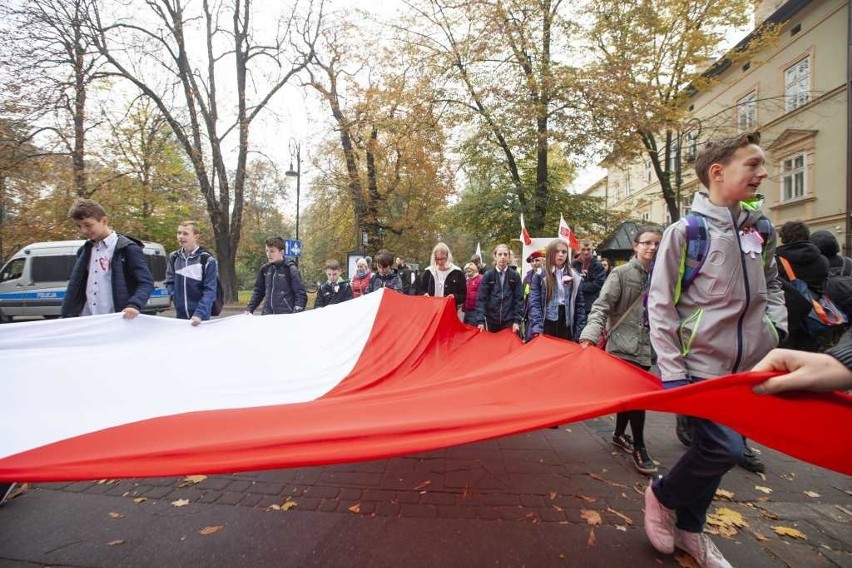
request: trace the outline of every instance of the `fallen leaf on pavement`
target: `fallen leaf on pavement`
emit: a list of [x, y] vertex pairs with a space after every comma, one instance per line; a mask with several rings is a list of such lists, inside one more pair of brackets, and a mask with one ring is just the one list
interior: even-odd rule
[[818, 493], [813, 491], [804, 491], [804, 494], [809, 497], [814, 498], [818, 498], [822, 496]]
[[298, 503], [289, 499], [283, 503], [280, 507], [283, 511], [288, 511], [298, 506]]
[[756, 472], [756, 476], [757, 475], [764, 481], [766, 481], [766, 477], [764, 473], [760, 472]]
[[184, 478], [178, 486], [179, 487], [185, 487], [196, 484], [200, 483], [208, 478], [206, 475], [191, 475]]
[[759, 507], [758, 508], [761, 516], [774, 520], [778, 520], [780, 517], [776, 514], [775, 513]]
[[357, 503], [352, 506], [348, 508], [348, 510], [354, 513], [359, 513], [360, 511], [360, 503]]
[[623, 520], [629, 525], [633, 526], [633, 522], [631, 518], [624, 514], [610, 507], [607, 507], [607, 511], [617, 516]]
[[110, 517], [115, 519], [124, 518], [124, 515], [120, 513], [116, 512], [109, 512], [109, 515]]
[[771, 494], [773, 490], [771, 488], [763, 486], [756, 486], [758, 485], [754, 486], [755, 489], [762, 492], [766, 494]]
[[218, 532], [225, 527], [221, 525], [216, 525], [214, 526], [208, 526], [203, 528], [199, 530], [199, 534], [204, 536], [212, 534]]
[[177, 499], [179, 500], [172, 501], [171, 504], [175, 507], [182, 507], [187, 505], [191, 502], [187, 499]]
[[582, 519], [586, 520], [587, 524], [594, 526], [600, 526], [602, 523], [602, 519], [600, 514], [598, 511], [585, 509], [581, 509], [580, 514]]
[[109, 542], [105, 545], [112, 547], [113, 546], [120, 545], [125, 543], [125, 540], [114, 540]]
[[771, 540], [766, 536], [756, 531], [753, 531], [753, 534], [756, 540], [761, 541], [766, 541]]
[[146, 497], [137, 497], [133, 499], [133, 502], [139, 504], [137, 503], [142, 503], [148, 500]]
[[433, 482], [430, 480], [425, 480], [414, 487], [414, 491], [415, 490], [419, 491], [425, 489]]
[[578, 494], [576, 497], [588, 503], [594, 503], [598, 500], [597, 499], [596, 497], [591, 497], [583, 495]]
[[627, 526], [625, 525], [615, 525], [616, 530], [623, 532], [627, 532]]
[[714, 496], [715, 499], [722, 499], [733, 500], [734, 494], [733, 492], [722, 489], [717, 489]]
[[590, 530], [587, 541], [587, 546], [591, 547], [595, 547], [596, 545], [596, 538], [595, 533], [593, 528], [590, 528]]
[[679, 567], [684, 568], [700, 568], [700, 565], [689, 555], [681, 551], [677, 551], [674, 557]]
[[626, 489], [629, 488], [625, 485], [614, 482], [607, 480], [600, 475], [595, 473], [587, 473], [587, 475], [596, 480], [606, 483], [611, 486], [624, 488]]
[[772, 529], [778, 534], [782, 536], [787, 536], [792, 538], [801, 539], [807, 540], [807, 536], [803, 533], [797, 529], [783, 526], [773, 526]]
[[556, 498], [557, 494], [557, 493], [552, 491], [550, 492], [549, 493], [549, 498], [550, 500], [554, 500]]
[[720, 508], [714, 513], [708, 513], [706, 523], [714, 529], [715, 534], [727, 537], [732, 537], [739, 533], [737, 529], [748, 526], [746, 520], [739, 512], [726, 508]]

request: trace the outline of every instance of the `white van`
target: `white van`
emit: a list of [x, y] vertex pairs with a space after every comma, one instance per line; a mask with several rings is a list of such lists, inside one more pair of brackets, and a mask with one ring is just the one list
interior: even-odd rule
[[[84, 244], [84, 240], [71, 240], [34, 243], [20, 249], [0, 270], [0, 322], [8, 322], [14, 317], [26, 317], [41, 316], [47, 318], [60, 317], [62, 303], [79, 248]], [[153, 277], [155, 288], [142, 312], [153, 314], [169, 309], [170, 299], [165, 284], [166, 265], [168, 259], [163, 246], [157, 243], [144, 242], [144, 252], [147, 263]]]

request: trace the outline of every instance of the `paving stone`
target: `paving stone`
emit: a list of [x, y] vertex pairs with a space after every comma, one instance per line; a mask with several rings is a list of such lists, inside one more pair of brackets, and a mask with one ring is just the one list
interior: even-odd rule
[[319, 511], [324, 512], [332, 512], [336, 510], [339, 502], [336, 500], [330, 500], [326, 499], [321, 502], [318, 508]]
[[421, 496], [420, 503], [438, 505], [451, 505], [455, 506], [458, 500], [458, 495], [453, 493], [431, 492], [427, 491]]
[[222, 493], [222, 494], [217, 501], [217, 504], [228, 505], [237, 505], [246, 497], [245, 493], [227, 491]]
[[483, 504], [487, 506], [520, 506], [520, 501], [519, 496], [514, 494], [484, 494], [482, 497]]
[[[155, 486], [150, 488], [145, 491], [144, 496], [150, 499], [164, 499], [173, 491], [172, 487], [159, 486]], [[237, 494], [241, 496], [243, 494]]]
[[377, 515], [388, 517], [395, 517], [400, 515], [401, 509], [401, 505], [397, 503], [385, 502], [378, 502], [376, 505], [376, 509], [375, 511]]
[[396, 499], [397, 492], [392, 490], [378, 489], [365, 489], [362, 496], [363, 500], [367, 501], [390, 502]]
[[538, 509], [537, 513], [542, 522], [564, 522], [566, 519], [565, 513], [552, 507], [544, 507]]
[[477, 509], [477, 518], [485, 520], [497, 520], [501, 519], [500, 512], [496, 507], [481, 507]]
[[342, 488], [338, 495], [338, 499], [342, 501], [355, 501], [361, 499], [362, 491], [361, 489], [353, 488]]
[[[256, 481], [248, 488], [248, 492], [266, 495], [279, 495], [283, 494], [285, 486], [281, 483], [277, 483], [262, 481]], [[230, 486], [228, 490], [233, 490]]]
[[435, 505], [425, 504], [412, 504], [406, 503], [401, 505], [401, 516], [406, 518], [417, 517], [432, 518], [437, 516], [437, 508]]
[[774, 539], [763, 543], [764, 548], [791, 567], [826, 568], [836, 568], [836, 564], [807, 544], [791, 543]]
[[545, 499], [543, 496], [535, 495], [520, 495], [519, 500], [521, 505], [527, 507], [535, 507], [533, 508], [543, 507], [545, 503]]
[[245, 492], [250, 489], [254, 482], [245, 480], [235, 480], [230, 483], [226, 486], [227, 491], [232, 492]]
[[456, 519], [462, 518], [463, 519], [472, 519], [477, 518], [477, 510], [472, 507], [462, 507], [443, 505], [437, 505], [437, 513], [439, 518]]
[[210, 476], [206, 479], [197, 485], [204, 489], [210, 489], [219, 491], [223, 490], [233, 481], [232, 478], [221, 476]]
[[341, 490], [337, 487], [325, 486], [314, 486], [306, 489], [304, 494], [313, 497], [324, 499], [332, 499], [338, 496]]
[[221, 497], [222, 493], [221, 491], [209, 490], [211, 491], [205, 491], [203, 495], [197, 500], [201, 503], [213, 503], [217, 502], [220, 497]]
[[257, 506], [262, 499], [266, 497], [273, 497], [270, 495], [266, 495], [258, 493], [250, 493], [246, 494], [243, 500], [239, 502], [239, 506], [245, 506], [252, 507]]

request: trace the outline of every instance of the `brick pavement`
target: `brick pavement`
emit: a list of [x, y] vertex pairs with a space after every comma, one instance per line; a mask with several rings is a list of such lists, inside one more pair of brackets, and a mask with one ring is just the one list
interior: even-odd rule
[[[193, 507], [211, 506], [223, 516], [235, 508], [295, 516], [332, 514], [375, 520], [416, 520], [436, 526], [448, 523], [479, 523], [478, 535], [513, 522], [568, 536], [580, 542], [589, 537], [588, 510], [600, 513], [602, 525], [595, 528], [601, 536], [618, 543], [620, 532], [628, 542], [642, 542], [639, 550], [649, 558], [655, 555], [642, 536], [642, 494], [648, 479], [633, 471], [629, 456], [611, 445], [612, 416], [580, 423], [462, 446], [384, 460], [317, 467], [211, 475], [199, 483], [187, 483], [182, 477], [37, 484], [28, 492], [54, 492], [104, 496], [126, 501], [142, 496], [148, 500], [138, 506], [164, 504], [185, 498]], [[715, 537], [718, 544], [735, 566], [852, 566], [852, 478], [806, 464], [765, 448], [762, 454], [768, 468], [764, 478], [737, 468], [726, 476], [721, 487], [734, 495], [715, 501], [713, 511], [726, 508], [742, 514], [746, 527], [720, 526], [721, 531], [733, 528], [735, 535]], [[683, 450], [674, 437], [672, 416], [649, 413], [646, 437], [650, 453], [663, 465], [673, 463]], [[807, 538], [799, 539], [777, 535], [773, 527], [795, 528]], [[675, 566], [673, 560], [656, 555], [656, 561]]]

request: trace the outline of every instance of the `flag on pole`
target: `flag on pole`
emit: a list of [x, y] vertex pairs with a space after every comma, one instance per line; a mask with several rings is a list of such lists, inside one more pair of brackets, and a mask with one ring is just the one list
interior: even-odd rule
[[521, 226], [521, 230], [520, 239], [523, 244], [528, 246], [533, 242], [525, 226], [523, 215], [522, 213], [520, 217]]
[[479, 261], [483, 261], [480, 242], [477, 242], [476, 250], [475, 252], [476, 256], [481, 260]]
[[558, 237], [566, 241], [571, 249], [575, 251], [580, 251], [580, 245], [574, 234], [565, 220], [563, 215], [560, 214], [559, 234]]

